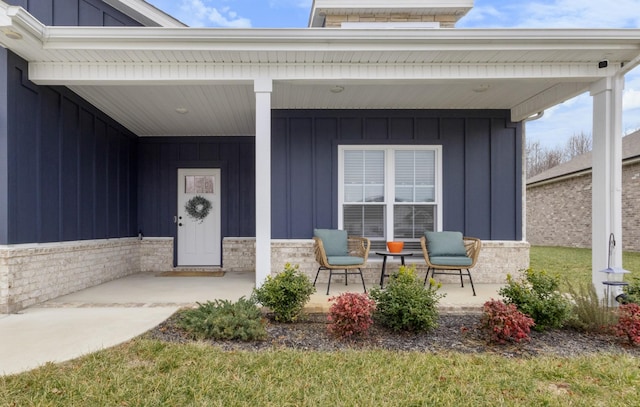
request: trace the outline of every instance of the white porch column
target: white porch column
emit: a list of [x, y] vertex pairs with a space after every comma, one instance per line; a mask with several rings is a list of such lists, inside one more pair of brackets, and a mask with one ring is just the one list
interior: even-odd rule
[[260, 287], [271, 272], [271, 101], [272, 79], [255, 79], [254, 84], [254, 90], [256, 98], [256, 133], [255, 138], [256, 204], [256, 287]]
[[593, 98], [593, 138], [592, 205], [592, 280], [601, 297], [604, 297], [605, 289], [601, 281], [607, 280], [607, 274], [599, 271], [607, 267], [609, 248], [609, 236], [613, 232], [616, 242], [616, 247], [611, 256], [611, 266], [622, 267], [622, 213], [621, 209], [622, 183], [622, 96], [624, 84], [624, 76], [616, 76], [602, 79], [591, 87], [591, 94]]

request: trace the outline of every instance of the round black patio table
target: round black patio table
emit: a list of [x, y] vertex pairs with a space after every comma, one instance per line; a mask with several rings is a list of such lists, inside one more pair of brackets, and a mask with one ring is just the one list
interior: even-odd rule
[[401, 263], [404, 267], [405, 263], [405, 256], [413, 256], [413, 252], [404, 251], [398, 252], [380, 251], [376, 251], [375, 254], [383, 256], [383, 260], [380, 279], [380, 287], [383, 288], [384, 277], [388, 277], [390, 275], [385, 274], [386, 268], [387, 257], [392, 256], [397, 256], [401, 258]]

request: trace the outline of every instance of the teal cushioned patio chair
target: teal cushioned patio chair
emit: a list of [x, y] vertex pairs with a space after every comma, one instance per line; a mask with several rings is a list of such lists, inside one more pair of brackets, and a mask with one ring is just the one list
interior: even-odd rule
[[[456, 275], [460, 275], [461, 286], [464, 287], [463, 278], [463, 269], [467, 269], [465, 274], [469, 277], [474, 297], [476, 294], [470, 271], [475, 266], [477, 262], [481, 247], [481, 243], [480, 239], [471, 237], [465, 237], [459, 232], [454, 232], [445, 231], [441, 232], [425, 232], [421, 239], [421, 245], [425, 261], [428, 267], [425, 279], [425, 285], [431, 270], [432, 276], [436, 274]], [[458, 273], [450, 272], [452, 270], [458, 270]]]
[[361, 268], [366, 266], [370, 245], [369, 239], [362, 237], [358, 237], [348, 236], [346, 231], [342, 230], [326, 229], [314, 229], [314, 249], [316, 260], [320, 265], [316, 274], [313, 285], [315, 286], [319, 274], [321, 270], [329, 270], [329, 279], [327, 289], [327, 295], [329, 295], [331, 280], [335, 270], [344, 270], [344, 272], [336, 273], [345, 276], [345, 285], [348, 284], [347, 277], [351, 274], [360, 275], [365, 293], [366, 293], [366, 288]]

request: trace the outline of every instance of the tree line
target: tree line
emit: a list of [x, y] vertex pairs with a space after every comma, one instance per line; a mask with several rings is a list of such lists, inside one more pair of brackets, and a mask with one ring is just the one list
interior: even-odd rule
[[540, 173], [570, 160], [578, 156], [586, 153], [592, 151], [592, 137], [583, 133], [572, 135], [564, 145], [551, 148], [542, 146], [539, 141], [531, 142], [527, 141], [526, 146], [526, 161], [527, 179]]

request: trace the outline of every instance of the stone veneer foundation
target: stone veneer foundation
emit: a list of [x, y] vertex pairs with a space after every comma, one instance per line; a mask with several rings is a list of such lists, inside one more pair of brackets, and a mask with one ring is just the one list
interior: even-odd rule
[[[484, 241], [478, 263], [472, 271], [473, 283], [505, 283], [507, 274], [514, 274], [529, 267], [529, 243], [520, 241]], [[298, 264], [303, 272], [313, 280], [318, 268], [313, 251], [313, 240], [308, 239], [300, 240], [272, 240], [272, 260], [271, 269], [273, 275], [283, 269], [285, 263]], [[255, 270], [255, 238], [224, 238], [223, 247], [224, 270], [228, 272], [250, 270]], [[379, 282], [382, 259], [372, 251], [366, 268], [363, 272], [366, 282], [372, 284]], [[426, 266], [421, 253], [417, 253], [413, 257], [405, 257], [407, 264], [414, 264], [422, 277], [426, 271]], [[455, 276], [438, 275], [437, 280], [443, 282], [454, 282], [459, 281], [459, 277]], [[387, 263], [387, 270], [395, 271], [400, 263], [398, 258]], [[318, 278], [318, 282], [326, 282], [328, 278], [328, 272], [323, 270]], [[350, 276], [350, 283], [360, 283], [358, 276]], [[335, 281], [341, 281], [339, 277], [334, 277]]]
[[[168, 238], [126, 238], [39, 244], [11, 245], [0, 247], [0, 313], [12, 313], [33, 305], [64, 295], [138, 272], [159, 272], [173, 269], [173, 238]], [[515, 273], [528, 267], [529, 261], [529, 244], [525, 242], [505, 241], [484, 241], [478, 264], [471, 272], [475, 283], [504, 283], [508, 273]], [[272, 240], [272, 273], [277, 274], [287, 262], [298, 265], [309, 278], [314, 279], [318, 266], [313, 253], [313, 241], [309, 239], [299, 240]], [[224, 238], [223, 243], [223, 269], [227, 272], [255, 270], [255, 238]], [[371, 251], [367, 267], [363, 271], [366, 283], [373, 284], [380, 281], [381, 258]], [[417, 254], [413, 257], [407, 257], [407, 264], [416, 264], [418, 270], [423, 276], [426, 269], [422, 256]], [[438, 276], [438, 282], [457, 282], [458, 278], [454, 276]], [[388, 271], [398, 270], [399, 260], [388, 261]], [[318, 282], [328, 281], [328, 271], [320, 272]], [[350, 276], [350, 283], [359, 284], [359, 277]], [[339, 277], [335, 277], [335, 283], [344, 281]]]
[[173, 268], [173, 238], [147, 238], [140, 240], [133, 238], [118, 239], [95, 240], [38, 244], [9, 245], [0, 247], [0, 313], [13, 313], [32, 305], [115, 279], [142, 271], [165, 271]]

